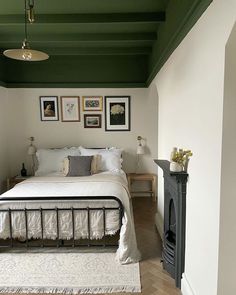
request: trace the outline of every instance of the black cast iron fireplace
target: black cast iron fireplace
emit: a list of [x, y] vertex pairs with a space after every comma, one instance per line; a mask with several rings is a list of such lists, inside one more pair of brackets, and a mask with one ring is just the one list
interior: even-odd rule
[[184, 272], [185, 254], [185, 235], [186, 213], [186, 184], [188, 176], [187, 172], [181, 172], [175, 173], [170, 171], [170, 162], [165, 160], [155, 160], [155, 163], [163, 170], [164, 184], [164, 223], [163, 246], [162, 256], [163, 264], [163, 268], [175, 279], [176, 285], [179, 289], [181, 287], [181, 283], [182, 273]]

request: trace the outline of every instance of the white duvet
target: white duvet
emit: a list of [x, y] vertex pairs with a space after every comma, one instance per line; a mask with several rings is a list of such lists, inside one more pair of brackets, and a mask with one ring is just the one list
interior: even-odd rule
[[[118, 173], [111, 173], [105, 172], [86, 177], [65, 177], [59, 176], [33, 177], [16, 185], [14, 188], [0, 196], [5, 198], [10, 197], [29, 197], [46, 196], [50, 197], [61, 196], [65, 197], [76, 196], [114, 196], [120, 199], [124, 207], [124, 214], [120, 235], [119, 246], [117, 252], [117, 260], [123, 264], [139, 261], [139, 252], [137, 248], [131, 204], [124, 172]], [[0, 203], [0, 209], [22, 209], [26, 207], [31, 209], [38, 208], [53, 208], [57, 207], [61, 208], [82, 207], [87, 207], [88, 203], [85, 201], [58, 201], [24, 202], [24, 201], [12, 203], [5, 201]], [[91, 213], [90, 238], [95, 239], [102, 238], [104, 233], [103, 220], [103, 211], [97, 210]], [[73, 237], [72, 227], [71, 210], [59, 212], [60, 239], [69, 239]], [[57, 227], [56, 212], [45, 212], [43, 216], [44, 232], [44, 238], [52, 239], [56, 239], [57, 235]], [[88, 238], [87, 211], [74, 213], [75, 229], [75, 239]], [[14, 238], [25, 239], [25, 223], [24, 212], [12, 212], [12, 233]], [[28, 238], [41, 238], [41, 229], [40, 212], [33, 212], [28, 213]], [[106, 211], [106, 235], [113, 235], [119, 230], [119, 218], [118, 211]], [[10, 237], [9, 217], [8, 213], [0, 212], [0, 239], [6, 239]], [[89, 207], [101, 207], [106, 206], [113, 207], [117, 207], [116, 201], [107, 201], [98, 200], [95, 202], [89, 200]]]

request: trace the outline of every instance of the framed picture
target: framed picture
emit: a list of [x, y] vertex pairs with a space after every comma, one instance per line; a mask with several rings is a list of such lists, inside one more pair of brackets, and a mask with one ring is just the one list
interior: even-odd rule
[[83, 96], [83, 111], [102, 111], [103, 109], [103, 97], [101, 96]]
[[101, 114], [84, 114], [84, 128], [101, 128]]
[[130, 96], [105, 96], [105, 130], [108, 131], [130, 131]]
[[60, 97], [61, 101], [61, 121], [64, 122], [79, 122], [80, 120], [80, 98], [77, 96], [62, 96]]
[[40, 96], [40, 107], [41, 121], [57, 121], [59, 120], [58, 107], [58, 97], [56, 96]]

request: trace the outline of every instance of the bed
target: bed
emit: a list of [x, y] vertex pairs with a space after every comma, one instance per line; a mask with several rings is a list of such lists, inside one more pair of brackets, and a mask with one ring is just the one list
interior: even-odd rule
[[[0, 202], [0, 238], [2, 247], [12, 247], [20, 244], [26, 248], [52, 246], [48, 241], [55, 241], [55, 247], [78, 247], [85, 244], [78, 241], [82, 240], [88, 240], [87, 246], [98, 245], [89, 241], [95, 241], [102, 240], [102, 246], [106, 246], [106, 238], [119, 234], [119, 242], [116, 257], [121, 264], [137, 262], [140, 257], [137, 247], [129, 192], [128, 192], [126, 176], [120, 166], [119, 169], [111, 169], [87, 176], [65, 176], [57, 171], [42, 173], [18, 184], [12, 189], [1, 195]], [[115, 164], [113, 155], [110, 159], [111, 165]], [[100, 151], [92, 152], [96, 154]]]

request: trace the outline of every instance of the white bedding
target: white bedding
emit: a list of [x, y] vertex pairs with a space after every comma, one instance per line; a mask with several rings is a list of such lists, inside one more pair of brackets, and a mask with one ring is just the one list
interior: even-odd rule
[[[120, 199], [124, 207], [124, 214], [120, 235], [119, 246], [117, 252], [117, 260], [121, 263], [127, 263], [136, 262], [140, 259], [137, 247], [131, 206], [125, 174], [122, 170], [120, 173], [105, 172], [86, 177], [71, 177], [55, 176], [51, 175], [46, 177], [33, 177], [16, 185], [14, 188], [1, 195], [1, 197], [29, 197], [46, 196], [50, 197], [61, 196], [67, 197], [72, 196], [114, 196]], [[0, 203], [0, 208], [5, 209], [9, 208], [13, 209], [20, 208], [25, 208], [27, 203], [27, 208], [55, 208], [55, 206], [62, 208], [81, 207], [87, 207], [86, 202], [70, 201], [59, 201], [53, 202], [49, 201], [37, 202], [35, 201], [10, 203], [6, 201]], [[87, 219], [87, 212], [75, 212], [75, 239], [88, 238]], [[25, 223], [24, 212], [13, 212], [12, 217], [13, 238], [25, 239]], [[65, 211], [59, 213], [60, 238], [65, 239], [72, 238], [71, 211]], [[103, 218], [102, 211], [98, 210], [91, 213], [91, 227], [90, 236], [94, 239], [103, 237]], [[28, 219], [28, 238], [41, 238], [40, 212], [30, 212]], [[56, 213], [50, 213], [50, 215], [46, 212], [43, 217], [44, 225], [44, 238], [55, 239], [57, 235], [56, 224]], [[119, 229], [119, 220], [118, 211], [107, 211], [106, 216], [106, 235], [114, 235]], [[7, 213], [0, 212], [0, 238], [5, 239], [10, 237], [9, 218]], [[113, 201], [109, 201], [88, 201], [91, 207], [99, 206], [99, 207], [108, 205], [112, 207], [118, 205]]]

